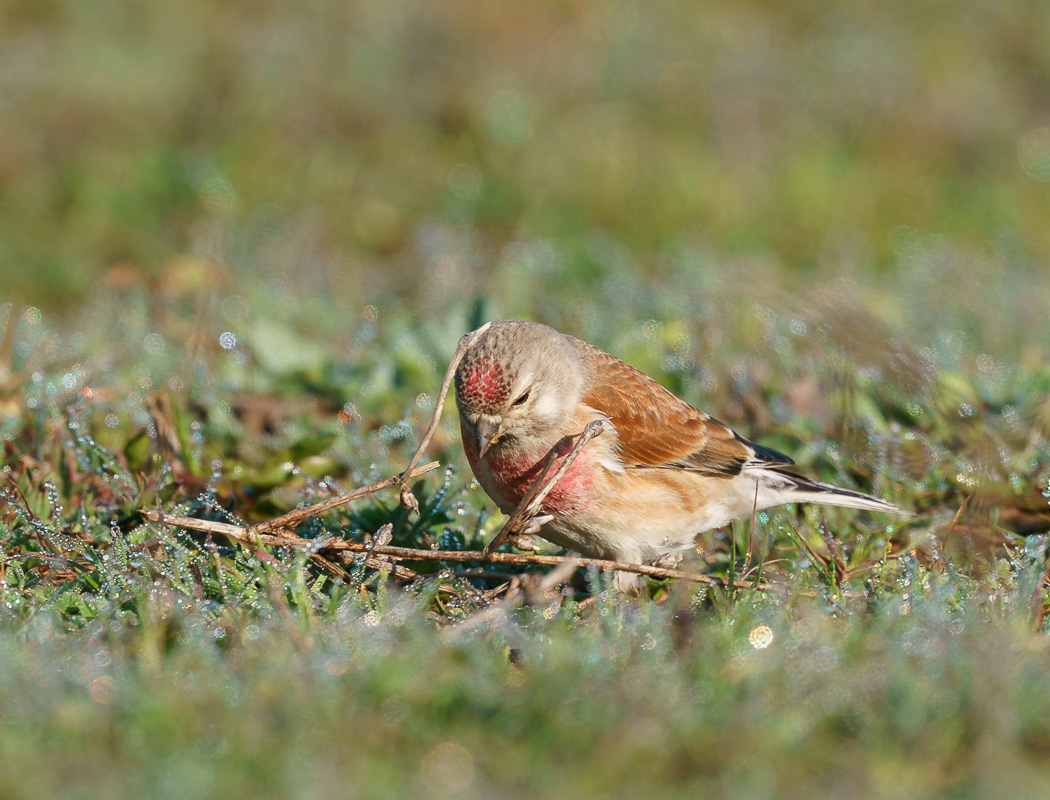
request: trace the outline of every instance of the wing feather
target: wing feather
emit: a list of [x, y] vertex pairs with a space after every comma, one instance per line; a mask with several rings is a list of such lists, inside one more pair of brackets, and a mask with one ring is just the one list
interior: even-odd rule
[[584, 403], [609, 418], [618, 434], [618, 453], [626, 467], [677, 468], [713, 475], [728, 476], [738, 474], [743, 468], [764, 468], [794, 464], [789, 457], [770, 448], [756, 445], [741, 437], [723, 423], [688, 404], [638, 370], [586, 342], [579, 342], [594, 370], [593, 389], [581, 399]]

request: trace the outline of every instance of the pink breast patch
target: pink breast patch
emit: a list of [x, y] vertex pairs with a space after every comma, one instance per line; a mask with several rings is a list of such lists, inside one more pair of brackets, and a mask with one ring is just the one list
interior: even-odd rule
[[[502, 457], [492, 452], [479, 462], [474, 447], [468, 447], [465, 441], [468, 459], [479, 481], [489, 494], [499, 502], [512, 506], [518, 504], [542, 472], [550, 455], [549, 451], [542, 453], [539, 458]], [[578, 511], [590, 504], [590, 496], [598, 465], [585, 447], [543, 502], [541, 512], [557, 516]], [[555, 448], [558, 456], [548, 475], [556, 471], [574, 442], [566, 436]]]

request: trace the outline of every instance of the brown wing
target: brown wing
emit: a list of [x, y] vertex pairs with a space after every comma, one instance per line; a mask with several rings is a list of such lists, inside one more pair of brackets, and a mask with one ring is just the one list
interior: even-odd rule
[[739, 436], [726, 425], [689, 405], [641, 372], [601, 350], [581, 341], [588, 361], [594, 367], [594, 389], [582, 398], [584, 403], [609, 417], [619, 436], [619, 454], [627, 467], [681, 468], [713, 475], [735, 475], [745, 467], [769, 467], [792, 464], [792, 460], [777, 451], [754, 444]]

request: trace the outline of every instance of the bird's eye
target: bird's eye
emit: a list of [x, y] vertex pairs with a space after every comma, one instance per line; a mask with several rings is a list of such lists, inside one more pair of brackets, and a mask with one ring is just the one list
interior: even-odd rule
[[528, 400], [530, 392], [526, 391], [519, 397], [514, 401], [513, 406], [520, 406]]

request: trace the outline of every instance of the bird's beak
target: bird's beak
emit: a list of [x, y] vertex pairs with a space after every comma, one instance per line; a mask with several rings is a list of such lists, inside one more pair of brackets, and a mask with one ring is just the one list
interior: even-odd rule
[[498, 423], [491, 423], [484, 420], [479, 420], [475, 427], [476, 444], [478, 453], [479, 460], [483, 458], [491, 447], [499, 440], [503, 433], [501, 421]]

